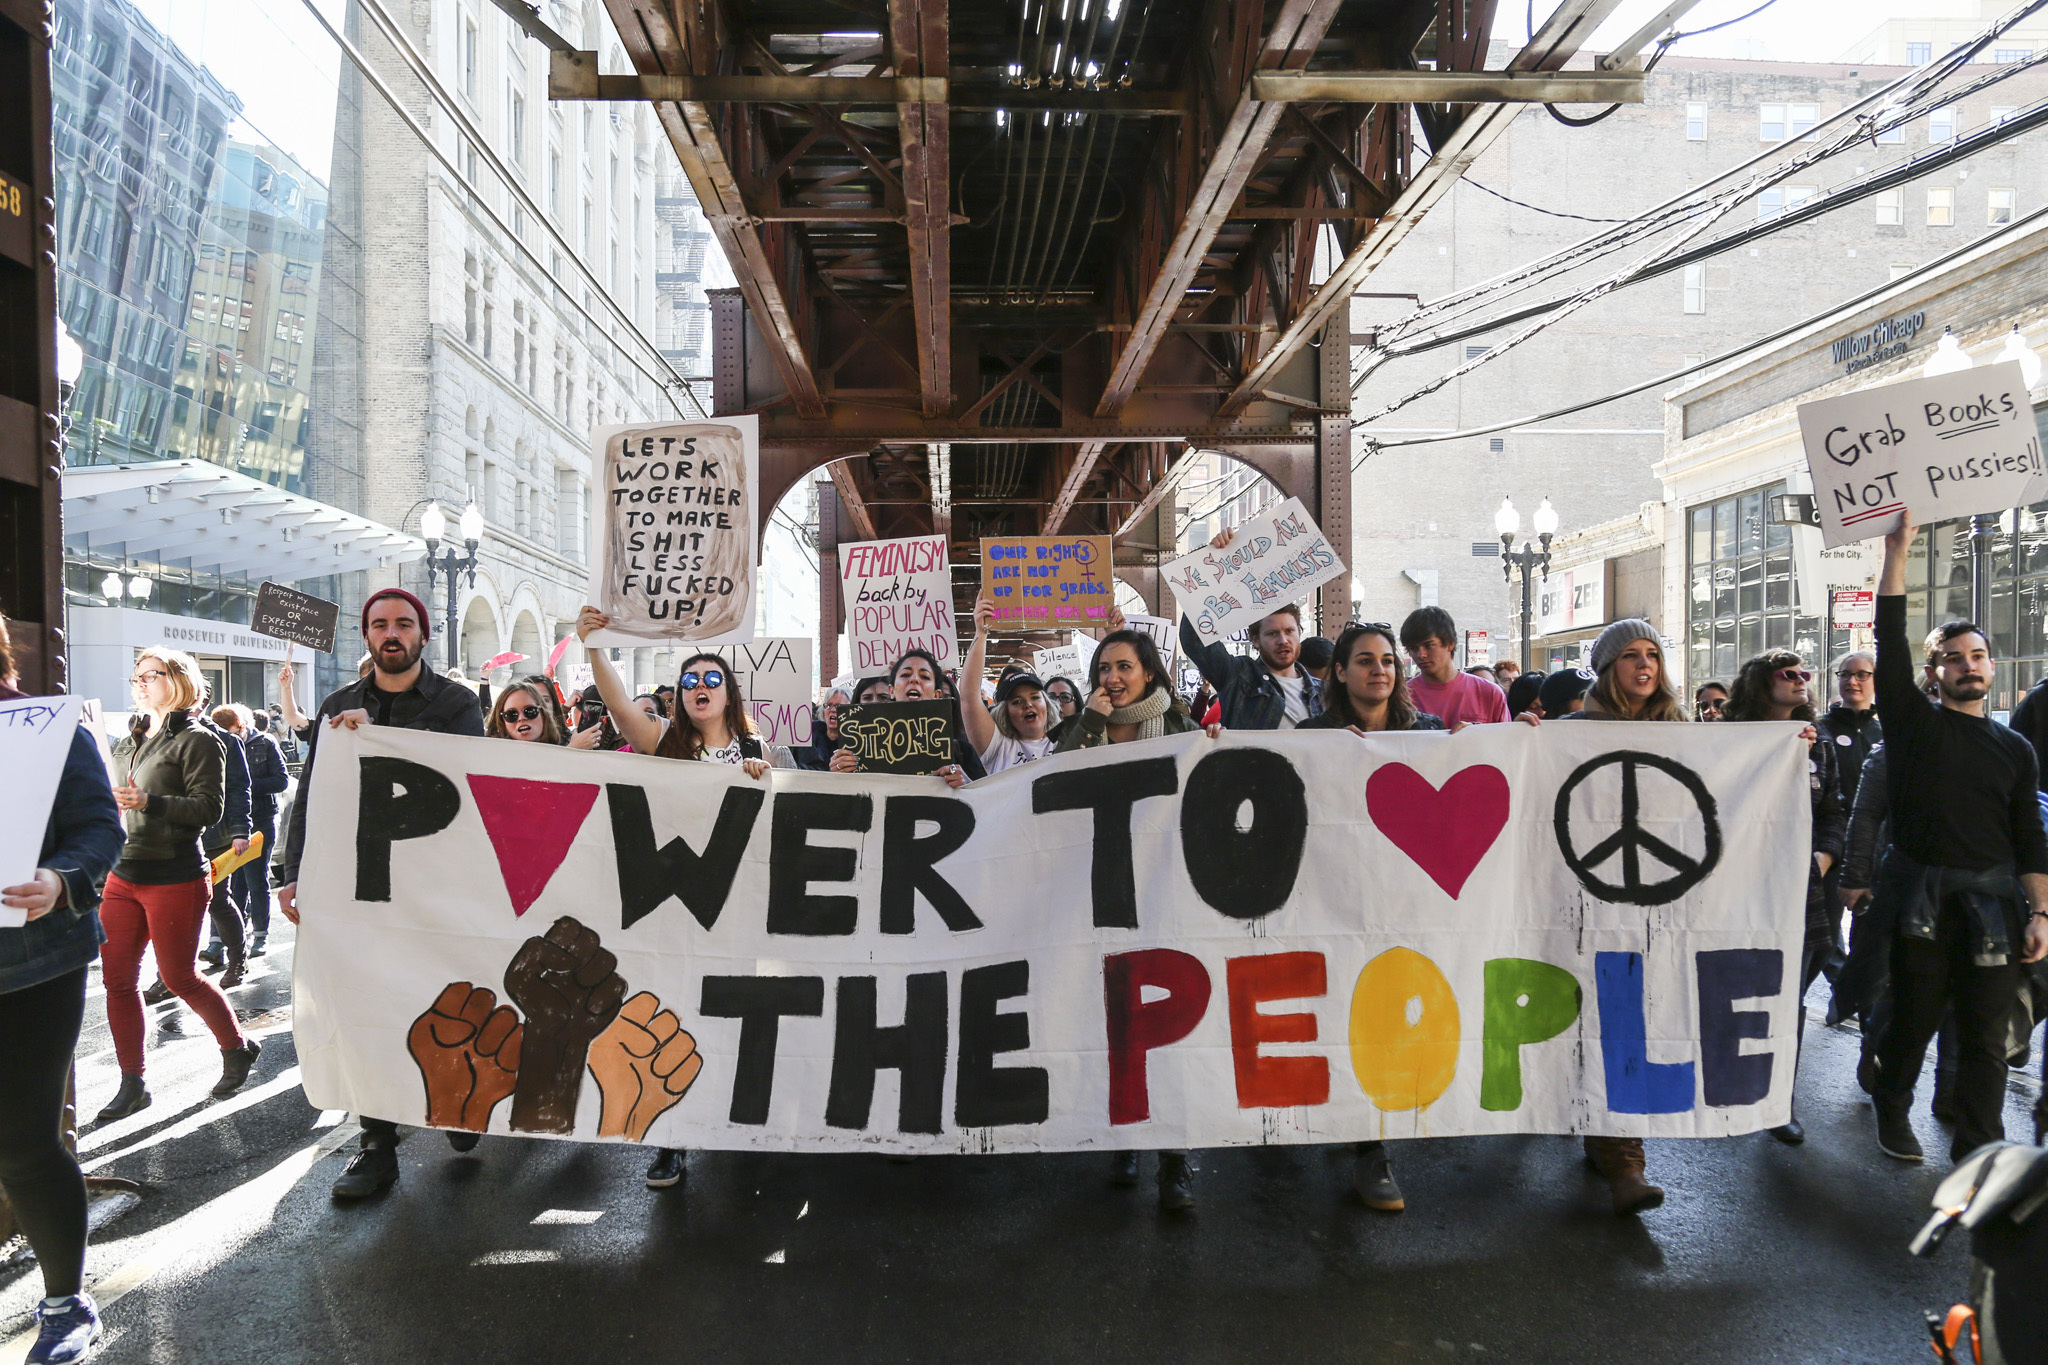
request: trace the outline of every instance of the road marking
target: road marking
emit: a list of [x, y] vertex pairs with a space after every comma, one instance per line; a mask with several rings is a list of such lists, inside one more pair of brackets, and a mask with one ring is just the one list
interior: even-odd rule
[[299, 1088], [301, 1081], [300, 1067], [293, 1066], [256, 1088], [243, 1091], [219, 1104], [200, 1109], [176, 1123], [147, 1138], [83, 1164], [82, 1169], [89, 1174], [113, 1162], [171, 1140], [190, 1135], [214, 1122], [260, 1103], [275, 1095]]
[[[235, 1228], [269, 1216], [316, 1163], [348, 1143], [355, 1135], [350, 1129], [339, 1129], [318, 1143], [299, 1150], [266, 1171], [211, 1200], [155, 1232], [151, 1249], [88, 1286], [103, 1314], [118, 1301], [194, 1249], [208, 1249], [225, 1243]], [[0, 1365], [20, 1365], [38, 1335], [33, 1328], [0, 1345]]]

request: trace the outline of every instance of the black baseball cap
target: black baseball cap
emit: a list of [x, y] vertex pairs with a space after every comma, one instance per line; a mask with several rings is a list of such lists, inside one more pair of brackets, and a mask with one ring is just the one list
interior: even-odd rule
[[1597, 675], [1584, 667], [1563, 668], [1544, 677], [1539, 693], [1539, 701], [1546, 717], [1556, 717], [1565, 714], [1572, 703], [1582, 698], [1597, 680]]
[[1019, 687], [1029, 687], [1043, 692], [1046, 686], [1036, 675], [1029, 672], [1017, 672], [1003, 679], [997, 687], [995, 694], [995, 703], [1002, 706]]

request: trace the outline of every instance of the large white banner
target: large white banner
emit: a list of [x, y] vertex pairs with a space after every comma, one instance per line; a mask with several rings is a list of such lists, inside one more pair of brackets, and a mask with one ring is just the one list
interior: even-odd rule
[[936, 779], [775, 771], [764, 781], [727, 767], [373, 728], [332, 732], [312, 791], [295, 980], [297, 1046], [310, 1102], [413, 1124], [724, 1149], [964, 1152], [1153, 1148], [1529, 1132], [1704, 1136], [1744, 1133], [1788, 1119], [1795, 1044], [1794, 1001], [1810, 843], [1806, 752], [1796, 724], [1705, 727], [1584, 723], [1358, 737], [1343, 731], [1179, 736], [1036, 761], [955, 792]]

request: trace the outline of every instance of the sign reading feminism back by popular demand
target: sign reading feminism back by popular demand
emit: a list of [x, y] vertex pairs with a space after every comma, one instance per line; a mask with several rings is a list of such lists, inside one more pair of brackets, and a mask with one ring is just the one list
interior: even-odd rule
[[1310, 591], [1345, 572], [1344, 563], [1299, 500], [1292, 498], [1241, 524], [1223, 550], [1205, 546], [1165, 567], [1164, 572], [1182, 611], [1205, 641], [1220, 641], [1287, 604], [1302, 602]]
[[953, 664], [957, 650], [953, 595], [946, 537], [928, 536], [846, 544], [839, 547], [846, 631], [855, 675], [883, 674], [909, 649], [926, 649], [944, 665]]
[[1104, 627], [1115, 599], [1110, 537], [1104, 536], [982, 538], [983, 583], [993, 600], [996, 626], [1004, 630], [1093, 629]]
[[757, 418], [746, 416], [709, 421], [606, 428], [598, 432], [594, 455], [593, 514], [596, 530], [591, 582], [594, 602], [612, 620], [608, 629], [591, 634], [586, 643], [597, 646], [687, 642], [707, 644], [753, 639], [758, 489]]
[[1831, 547], [1887, 535], [1908, 515], [1918, 524], [2023, 505], [2037, 498], [2048, 479], [2027, 387], [2019, 363], [2007, 362], [1929, 378], [1912, 379], [1799, 406], [1797, 411], [1825, 544]]
[[1046, 758], [953, 791], [936, 777], [771, 772], [370, 727], [332, 732], [310, 796], [323, 828], [303, 866], [293, 1026], [312, 1104], [427, 1126], [723, 1149], [985, 1152], [1305, 1143], [1486, 1133], [1724, 1136], [1782, 1123], [1789, 1116], [1810, 817], [1798, 723], [1715, 727], [1615, 724], [1357, 735], [1341, 731], [1172, 736]]

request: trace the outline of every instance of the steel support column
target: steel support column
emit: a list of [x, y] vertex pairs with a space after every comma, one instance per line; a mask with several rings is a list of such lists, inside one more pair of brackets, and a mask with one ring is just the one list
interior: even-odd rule
[[[1347, 566], [1347, 572], [1321, 586], [1317, 606], [1319, 633], [1334, 640], [1337, 627], [1350, 616], [1350, 569], [1354, 556], [1351, 525], [1352, 451], [1351, 423], [1348, 415], [1324, 415], [1317, 419], [1316, 459], [1319, 497], [1314, 513], [1330, 547]], [[1319, 398], [1325, 410], [1348, 408], [1349, 397], [1350, 324], [1348, 314], [1338, 314], [1325, 325], [1322, 333], [1318, 368]]]
[[[897, 104], [904, 220], [909, 245], [911, 293], [922, 409], [927, 418], [946, 412], [952, 405], [950, 279], [949, 115], [942, 90], [936, 101]], [[890, 42], [898, 79], [945, 75], [948, 57], [947, 0], [889, 0]]]

